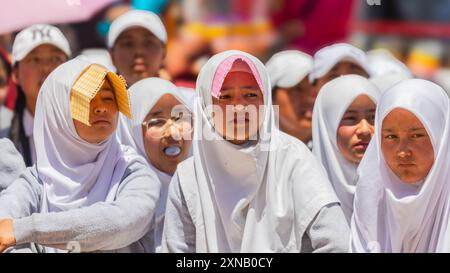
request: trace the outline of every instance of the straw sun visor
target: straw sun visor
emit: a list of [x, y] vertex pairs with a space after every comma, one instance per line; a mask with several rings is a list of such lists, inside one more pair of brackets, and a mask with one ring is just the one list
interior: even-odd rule
[[89, 126], [90, 103], [100, 89], [106, 79], [108, 79], [111, 85], [116, 98], [119, 110], [121, 112], [131, 120], [132, 115], [129, 96], [126, 87], [126, 82], [123, 77], [109, 71], [104, 67], [96, 64], [92, 64], [84, 70], [74, 84], [71, 91], [70, 108], [72, 118], [77, 120]]

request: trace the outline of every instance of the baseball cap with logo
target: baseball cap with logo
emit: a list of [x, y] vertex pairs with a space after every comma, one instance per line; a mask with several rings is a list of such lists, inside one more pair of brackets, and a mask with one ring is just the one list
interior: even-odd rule
[[29, 53], [34, 49], [39, 46], [45, 44], [50, 44], [55, 46], [64, 52], [67, 56], [71, 56], [71, 52], [68, 40], [58, 28], [51, 25], [43, 24], [36, 24], [31, 26], [20, 31], [15, 38], [12, 49], [12, 59], [13, 65], [17, 62], [21, 61]]
[[108, 48], [112, 48], [115, 42], [121, 33], [129, 28], [134, 27], [142, 27], [146, 29], [156, 36], [159, 40], [165, 44], [167, 41], [167, 33], [165, 28], [160, 18], [155, 14], [149, 11], [137, 10], [130, 10], [120, 16], [113, 21], [108, 32], [107, 43]]

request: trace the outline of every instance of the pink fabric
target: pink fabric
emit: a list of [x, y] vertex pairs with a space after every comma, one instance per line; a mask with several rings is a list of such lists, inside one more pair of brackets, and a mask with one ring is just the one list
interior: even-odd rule
[[0, 24], [0, 34], [16, 31], [37, 23], [57, 24], [83, 21], [88, 19], [101, 9], [113, 3], [113, 0], [97, 0], [93, 1], [89, 0], [40, 0], [36, 1], [24, 0], [16, 0], [12, 1], [2, 1], [0, 12], [1, 23]]
[[[261, 82], [260, 76], [255, 66], [247, 57], [239, 55], [230, 56], [220, 63], [215, 73], [212, 85], [211, 95], [216, 98], [218, 98], [220, 93], [221, 88], [225, 78], [232, 68], [236, 60], [241, 60], [245, 62], [248, 66], [250, 68], [251, 72], [256, 80], [261, 91], [264, 90], [262, 84], [262, 80]], [[242, 67], [239, 67], [238, 70], [243, 71]]]

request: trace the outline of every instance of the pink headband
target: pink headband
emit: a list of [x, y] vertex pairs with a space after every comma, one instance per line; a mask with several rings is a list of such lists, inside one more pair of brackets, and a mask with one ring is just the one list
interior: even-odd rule
[[[225, 78], [232, 68], [234, 72], [235, 71], [239, 71], [251, 73], [253, 75], [257, 82], [261, 91], [264, 91], [259, 74], [255, 66], [250, 59], [244, 56], [240, 55], [234, 55], [236, 56], [231, 56], [222, 61], [219, 65], [215, 73], [213, 80], [211, 95], [216, 98], [218, 98], [220, 93], [221, 88]], [[246, 63], [250, 69], [248, 72], [248, 68], [239, 63], [236, 63], [237, 66], [233, 67], [233, 65], [238, 59]]]

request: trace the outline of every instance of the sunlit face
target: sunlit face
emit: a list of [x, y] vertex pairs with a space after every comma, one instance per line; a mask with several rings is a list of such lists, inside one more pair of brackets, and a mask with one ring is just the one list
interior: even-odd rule
[[112, 60], [119, 73], [124, 77], [129, 85], [131, 85], [140, 80], [149, 77], [158, 77], [165, 55], [165, 47], [159, 39], [146, 29], [142, 27], [133, 27], [122, 32], [117, 39], [111, 51]]
[[291, 130], [289, 127], [298, 128], [301, 134], [296, 134], [295, 136], [305, 143], [311, 140], [312, 136], [312, 112], [315, 99], [315, 93], [306, 76], [303, 80], [293, 87], [289, 88], [278, 88], [275, 93], [274, 104], [279, 105], [280, 125], [281, 130], [289, 134]]
[[[172, 95], [166, 94], [159, 99], [149, 112], [144, 120], [146, 124], [142, 127], [145, 151], [148, 158], [154, 167], [161, 171], [171, 175], [175, 172], [178, 164], [189, 156], [189, 150], [192, 143], [191, 139], [192, 133], [192, 119], [191, 114], [184, 105]], [[179, 110], [174, 111], [175, 107]]]
[[219, 98], [213, 98], [213, 104], [217, 106], [221, 109], [222, 114], [215, 113], [213, 119], [216, 131], [220, 134], [227, 140], [234, 144], [240, 145], [247, 142], [258, 133], [260, 121], [260, 106], [264, 105], [263, 95], [256, 80], [252, 74], [243, 72], [229, 72], [224, 80], [220, 93]]
[[27, 54], [25, 58], [20, 61], [13, 69], [14, 78], [16, 82], [22, 89], [25, 95], [27, 107], [30, 112], [34, 114], [35, 105], [40, 88], [47, 77], [55, 68], [66, 61], [67, 61], [67, 57], [63, 51], [53, 45], [45, 44], [37, 47]]
[[340, 76], [344, 75], [353, 74], [360, 75], [366, 78], [370, 77], [369, 76], [367, 72], [359, 65], [352, 62], [346, 61], [341, 61], [336, 64], [328, 73], [323, 76], [316, 81], [316, 91], [319, 92], [320, 88], [326, 83]]
[[116, 130], [118, 119], [118, 107], [113, 90], [108, 80], [105, 80], [105, 82], [90, 103], [90, 113], [89, 118], [90, 126], [73, 119], [76, 131], [81, 138], [90, 143], [97, 144], [109, 138]]
[[361, 160], [374, 133], [374, 120], [376, 105], [367, 95], [359, 95], [347, 109], [342, 118], [338, 127], [337, 134], [337, 146], [344, 158], [351, 162], [358, 164]]
[[382, 125], [382, 132], [381, 147], [385, 161], [395, 175], [397, 175], [402, 182], [407, 183], [414, 183], [419, 182], [425, 179], [434, 163], [434, 152], [431, 140], [425, 127], [415, 115], [409, 111], [401, 108], [396, 108], [389, 113], [384, 119]]

